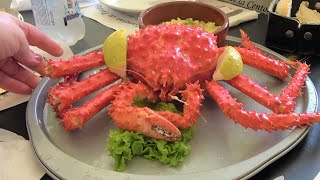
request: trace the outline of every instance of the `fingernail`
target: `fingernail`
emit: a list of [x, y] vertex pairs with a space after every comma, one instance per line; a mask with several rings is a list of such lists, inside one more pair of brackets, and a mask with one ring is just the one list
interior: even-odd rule
[[38, 54], [35, 54], [34, 56], [37, 61], [42, 61], [43, 59], [43, 57]]
[[62, 46], [61, 45], [58, 51], [58, 56], [62, 56], [64, 52], [64, 50]]

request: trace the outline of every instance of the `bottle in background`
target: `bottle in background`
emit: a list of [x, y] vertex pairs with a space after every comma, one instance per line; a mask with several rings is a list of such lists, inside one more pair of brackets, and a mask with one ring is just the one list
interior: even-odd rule
[[[20, 19], [21, 16], [17, 10], [15, 9], [13, 9], [10, 7], [11, 3], [12, 0], [4, 0], [0, 0], [0, 11], [2, 11], [10, 14], [16, 17], [19, 17]], [[13, 0], [14, 1], [16, 0]]]
[[83, 38], [85, 34], [85, 27], [80, 10], [79, 4], [77, 0], [31, 0], [32, 8], [36, 24], [37, 27], [46, 34], [57, 42], [62, 44], [66, 44], [71, 46], [77, 43], [77, 41]]

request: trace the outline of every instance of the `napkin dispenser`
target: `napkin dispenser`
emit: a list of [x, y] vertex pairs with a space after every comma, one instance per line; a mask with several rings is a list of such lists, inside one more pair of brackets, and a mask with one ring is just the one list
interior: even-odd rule
[[[320, 24], [303, 24], [296, 18], [296, 14], [299, 9], [300, 4], [304, 0], [292, 0], [291, 17], [282, 16], [275, 12], [277, 6], [280, 0], [273, 0], [268, 9], [268, 21], [267, 34], [266, 38], [265, 43], [267, 47], [284, 51], [291, 53], [306, 55], [320, 55]], [[309, 8], [314, 10], [316, 6], [316, 3], [320, 3], [320, 0], [309, 0]], [[319, 12], [319, 8], [317, 11]]]

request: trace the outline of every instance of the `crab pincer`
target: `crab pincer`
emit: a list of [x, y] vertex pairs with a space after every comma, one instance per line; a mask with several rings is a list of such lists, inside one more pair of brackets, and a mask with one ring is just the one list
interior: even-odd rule
[[178, 128], [171, 122], [154, 111], [147, 107], [141, 108], [132, 106], [132, 103], [136, 100], [141, 100], [146, 99], [151, 100], [155, 100], [155, 97], [147, 87], [140, 82], [136, 84], [132, 83], [127, 83], [127, 84], [123, 91], [116, 95], [115, 99], [112, 106], [108, 111], [108, 112], [112, 117], [116, 125], [120, 128], [128, 131], [132, 131], [139, 132], [150, 137], [158, 139], [163, 139], [167, 141], [174, 141], [180, 139], [181, 134]]

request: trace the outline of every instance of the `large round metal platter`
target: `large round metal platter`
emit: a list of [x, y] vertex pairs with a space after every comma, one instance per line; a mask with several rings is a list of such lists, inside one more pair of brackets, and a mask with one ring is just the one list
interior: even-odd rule
[[[83, 129], [75, 132], [65, 132], [52, 108], [47, 102], [49, 88], [59, 82], [45, 77], [34, 92], [29, 102], [27, 110], [27, 126], [30, 138], [36, 155], [49, 174], [54, 178], [61, 179], [103, 179], [107, 177], [111, 179], [175, 179], [179, 178], [210, 179], [238, 179], [251, 177], [265, 167], [285, 154], [298, 144], [308, 132], [311, 127], [296, 128], [292, 130], [269, 132], [246, 129], [226, 118], [215, 102], [209, 96], [204, 100], [201, 115], [206, 119], [207, 123], [199, 118], [196, 131], [190, 143], [192, 150], [180, 167], [170, 167], [155, 161], [147, 160], [141, 157], [137, 157], [127, 163], [127, 169], [123, 172], [114, 171], [114, 161], [105, 150], [109, 130], [115, 127], [111, 119], [106, 112], [107, 107], [88, 122]], [[290, 80], [282, 81], [253, 68], [245, 66], [244, 73], [262, 86], [266, 86], [273, 93], [280, 93]], [[296, 100], [297, 104], [295, 109], [296, 113], [307, 112], [315, 112], [317, 108], [317, 94], [312, 81], [308, 77], [301, 97]], [[244, 109], [271, 112], [252, 99], [226, 84], [224, 84], [238, 101], [244, 103]], [[256, 45], [268, 54], [280, 59], [285, 59], [278, 54], [262, 46]], [[230, 45], [238, 45], [241, 39], [229, 36], [225, 42]], [[91, 70], [82, 74], [83, 79], [95, 71]], [[78, 105], [95, 95], [93, 94], [80, 101]], [[84, 54], [100, 48], [100, 46], [81, 53]]]

